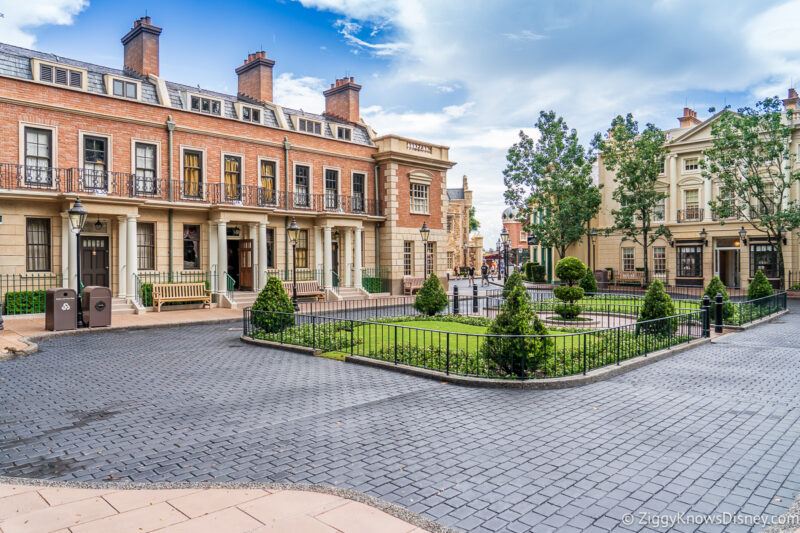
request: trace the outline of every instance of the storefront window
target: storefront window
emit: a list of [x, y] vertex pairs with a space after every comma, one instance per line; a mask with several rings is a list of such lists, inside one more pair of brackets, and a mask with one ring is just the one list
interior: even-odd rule
[[752, 278], [758, 270], [762, 270], [765, 276], [769, 278], [775, 278], [780, 277], [777, 252], [772, 244], [754, 244], [750, 246], [750, 277]]
[[703, 258], [703, 250], [702, 246], [677, 246], [677, 276], [682, 277], [703, 277], [703, 272], [702, 264]]

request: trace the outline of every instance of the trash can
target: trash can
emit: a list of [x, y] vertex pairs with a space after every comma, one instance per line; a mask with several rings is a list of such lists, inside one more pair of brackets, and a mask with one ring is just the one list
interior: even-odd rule
[[77, 299], [75, 290], [68, 288], [54, 288], [46, 291], [46, 296], [45, 300], [46, 308], [46, 329], [50, 331], [60, 331], [77, 329]]
[[600, 270], [595, 270], [594, 273], [595, 280], [597, 280], [598, 288], [603, 289], [607, 289], [609, 282], [609, 272], [605, 268]]
[[82, 297], [82, 307], [84, 324], [88, 327], [105, 327], [111, 325], [111, 292], [108, 287], [100, 286], [88, 286], [83, 288]]

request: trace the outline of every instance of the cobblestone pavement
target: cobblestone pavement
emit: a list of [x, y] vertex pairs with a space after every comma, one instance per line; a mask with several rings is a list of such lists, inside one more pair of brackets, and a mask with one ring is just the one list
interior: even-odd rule
[[[467, 531], [601, 531], [622, 528], [621, 517], [631, 511], [667, 515], [683, 512], [781, 515], [800, 491], [800, 411], [796, 407], [800, 386], [799, 314], [794, 314], [600, 383], [573, 389], [545, 391], [496, 390], [460, 387], [386, 371], [242, 344], [229, 324], [55, 338], [43, 342], [39, 354], [0, 363], [0, 475], [71, 480], [196, 481], [269, 481], [318, 483], [354, 489], [396, 503], [442, 523]], [[697, 529], [736, 531], [734, 526], [702, 526]], [[629, 530], [645, 529], [635, 522]]]

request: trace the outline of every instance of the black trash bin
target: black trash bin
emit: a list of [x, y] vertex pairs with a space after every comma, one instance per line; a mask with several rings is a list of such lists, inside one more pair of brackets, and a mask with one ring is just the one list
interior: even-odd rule
[[77, 298], [75, 290], [68, 288], [54, 288], [46, 291], [46, 296], [45, 300], [46, 308], [46, 315], [45, 320], [46, 329], [50, 331], [60, 331], [77, 329]]
[[111, 325], [111, 292], [108, 287], [98, 286], [89, 286], [83, 288], [82, 297], [82, 307], [84, 324], [88, 327], [106, 327]]

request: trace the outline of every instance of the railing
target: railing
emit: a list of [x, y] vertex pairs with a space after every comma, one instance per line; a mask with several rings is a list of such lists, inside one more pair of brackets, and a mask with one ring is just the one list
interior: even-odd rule
[[[143, 301], [143, 283], [141, 279], [138, 274], [133, 274], [134, 286], [134, 298], [136, 305], [140, 308], [145, 307]], [[152, 305], [152, 299], [149, 304]]]
[[19, 315], [45, 312], [45, 294], [48, 289], [63, 287], [64, 281], [61, 274], [43, 273], [29, 273], [27, 274], [10, 274], [0, 275], [0, 306], [4, 315]]
[[391, 292], [391, 288], [390, 269], [382, 267], [369, 267], [367, 268], [362, 268], [362, 287], [369, 293], [384, 293]]
[[677, 223], [686, 222], [699, 221], [703, 220], [703, 209], [697, 206], [693, 206], [682, 210], [677, 210]]
[[786, 271], [786, 288], [790, 290], [800, 290], [800, 271]]
[[61, 191], [68, 186], [69, 181], [70, 169], [65, 169], [45, 167], [36, 167], [5, 163], [0, 163], [0, 188], [7, 189], [30, 190]]
[[233, 294], [235, 287], [236, 283], [234, 279], [230, 275], [226, 270], [225, 274], [226, 286], [226, 295], [229, 301], [233, 301]]
[[[324, 273], [323, 269], [297, 268], [297, 281], [311, 281], [316, 280], [320, 286], [324, 286]], [[272, 268], [265, 270], [267, 277], [276, 277], [282, 281], [293, 281], [293, 269], [282, 269]]]
[[739, 326], [745, 325], [749, 323], [777, 313], [787, 309], [787, 292], [783, 291], [759, 299], [736, 302], [730, 304], [733, 308], [733, 312], [729, 313], [729, 317], [724, 318], [724, 323]]

